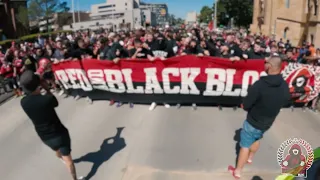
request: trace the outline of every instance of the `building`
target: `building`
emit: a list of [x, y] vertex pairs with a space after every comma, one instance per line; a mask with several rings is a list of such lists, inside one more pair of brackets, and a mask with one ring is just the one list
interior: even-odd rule
[[316, 47], [320, 47], [320, 42], [315, 40], [320, 38], [320, 17], [319, 13], [320, 9], [318, 8], [319, 4], [319, 0], [254, 0], [254, 6], [253, 23], [250, 28], [251, 32], [256, 33], [261, 33], [266, 35], [273, 36], [278, 40], [281, 38], [284, 40], [290, 40], [293, 45], [296, 46], [301, 45], [305, 41], [312, 43], [314, 43]]
[[147, 9], [151, 10], [152, 13], [154, 13], [156, 20], [156, 24], [162, 26], [168, 24], [168, 16], [169, 16], [168, 12], [168, 8], [167, 4], [163, 4], [149, 3], [141, 2], [139, 7], [143, 10]]
[[[91, 5], [90, 21], [87, 21], [73, 24], [74, 30], [90, 28], [92, 29], [105, 28], [111, 28], [115, 30], [122, 29], [126, 29], [139, 28], [150, 25], [155, 26], [166, 21], [168, 7], [166, 5], [164, 10], [160, 9], [165, 6], [162, 4], [149, 4], [140, 2], [140, 0], [108, 0], [104, 3]], [[64, 27], [64, 29], [68, 29], [68, 27]], [[159, 14], [162, 15], [160, 18]]]
[[[27, 8], [27, 4], [26, 0], [0, 0], [0, 40], [3, 39], [14, 39], [24, 35], [27, 35], [29, 32], [28, 27], [27, 25], [23, 25], [17, 18], [17, 16], [19, 12], [19, 7], [23, 7]], [[28, 24], [28, 22], [25, 23]]]
[[[51, 31], [63, 30], [63, 26], [70, 26], [70, 28], [72, 28], [73, 18], [73, 13], [68, 12], [66, 13], [55, 13], [51, 15], [48, 19], [46, 18], [42, 18], [40, 19], [38, 24], [36, 24], [36, 27], [40, 29], [39, 30], [40, 32], [44, 32], [47, 31], [48, 26], [50, 30]], [[88, 15], [91, 13], [84, 12], [78, 11], [80, 12], [75, 12], [75, 22], [87, 21], [90, 20], [90, 16]]]
[[197, 23], [197, 12], [193, 11], [195, 12], [188, 12], [185, 20], [185, 24], [190, 25], [194, 25], [192, 24]]

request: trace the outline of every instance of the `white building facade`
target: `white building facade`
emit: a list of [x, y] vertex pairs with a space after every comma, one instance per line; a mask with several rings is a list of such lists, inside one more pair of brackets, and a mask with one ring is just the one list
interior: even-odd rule
[[193, 23], [197, 23], [197, 12], [193, 11], [195, 12], [188, 12], [185, 20], [185, 24], [190, 25], [195, 24]]
[[89, 28], [91, 29], [106, 28], [113, 28], [114, 30], [139, 28], [143, 27], [147, 24], [152, 26], [156, 26], [159, 19], [158, 16], [158, 9], [154, 6], [164, 7], [165, 10], [159, 11], [159, 13], [165, 14], [164, 17], [168, 16], [167, 15], [168, 9], [166, 4], [154, 4], [147, 6], [148, 4], [140, 2], [140, 0], [106, 0], [106, 3], [97, 4], [91, 5], [91, 11], [90, 18], [92, 20], [73, 24], [73, 30], [85, 29]]

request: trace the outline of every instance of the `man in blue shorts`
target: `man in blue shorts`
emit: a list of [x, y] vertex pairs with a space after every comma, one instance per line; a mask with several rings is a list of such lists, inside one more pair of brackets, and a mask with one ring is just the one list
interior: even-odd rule
[[247, 118], [244, 122], [243, 127], [240, 134], [240, 150], [239, 154], [236, 168], [229, 166], [228, 169], [236, 179], [239, 179], [243, 168], [246, 163], [252, 163], [252, 159], [259, 148], [260, 143], [259, 141], [263, 136], [263, 135], [272, 125], [280, 111], [282, 107], [289, 103], [290, 95], [288, 85], [281, 75], [281, 71], [282, 63], [281, 58], [277, 54], [273, 54], [270, 58], [265, 61], [265, 69], [267, 76], [262, 77], [249, 88], [247, 97], [244, 98], [243, 105], [244, 110], [248, 112], [247, 114]]

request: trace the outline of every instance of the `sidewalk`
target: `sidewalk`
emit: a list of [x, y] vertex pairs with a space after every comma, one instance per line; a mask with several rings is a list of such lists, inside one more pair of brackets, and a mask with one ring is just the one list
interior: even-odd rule
[[0, 105], [8, 100], [12, 97], [14, 96], [14, 92], [9, 92], [5, 94], [1, 94], [0, 97]]

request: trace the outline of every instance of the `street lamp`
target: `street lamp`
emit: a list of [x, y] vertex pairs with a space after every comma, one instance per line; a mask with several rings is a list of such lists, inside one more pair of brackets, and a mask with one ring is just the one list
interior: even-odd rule
[[74, 4], [74, 0], [71, 0], [72, 8], [73, 22], [74, 24], [75, 22], [75, 13]]
[[220, 0], [215, 0], [215, 6], [214, 19], [214, 28], [217, 28], [217, 11], [218, 1]]

